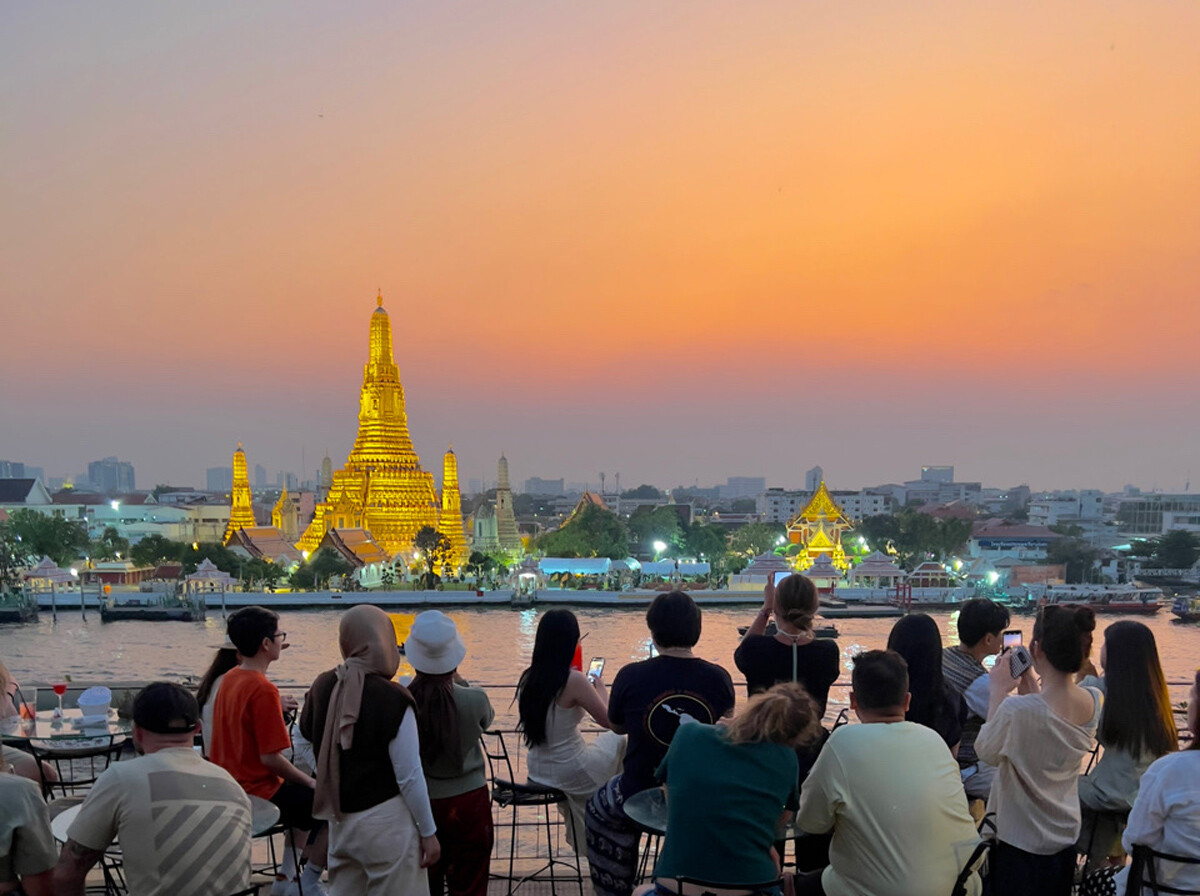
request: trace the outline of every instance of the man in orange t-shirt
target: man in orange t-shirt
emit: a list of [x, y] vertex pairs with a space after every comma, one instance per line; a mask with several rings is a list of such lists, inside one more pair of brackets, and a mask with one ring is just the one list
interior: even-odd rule
[[227, 634], [239, 653], [239, 666], [224, 674], [214, 705], [209, 759], [229, 772], [248, 794], [273, 802], [280, 808], [280, 821], [292, 829], [280, 869], [282, 876], [272, 888], [271, 896], [285, 896], [297, 890], [293, 877], [297, 864], [293, 844], [303, 837], [309, 842], [304, 852], [307, 861], [299, 882], [305, 894], [324, 896], [325, 892], [319, 880], [327, 862], [327, 827], [312, 816], [315, 780], [292, 764], [284, 754], [292, 746], [278, 689], [266, 678], [266, 670], [287, 645], [285, 633], [278, 630], [278, 614], [253, 605], [237, 611], [228, 619]]

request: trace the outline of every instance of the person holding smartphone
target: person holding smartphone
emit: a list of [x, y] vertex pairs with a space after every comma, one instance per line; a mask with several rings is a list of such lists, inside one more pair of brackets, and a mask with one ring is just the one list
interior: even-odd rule
[[[1030, 668], [1015, 678], [1012, 656], [1018, 647], [1002, 653], [989, 675], [989, 712], [974, 744], [979, 758], [997, 768], [988, 806], [996, 815], [996, 843], [990, 855], [989, 893], [1037, 896], [1070, 896], [1076, 863], [1075, 846], [1081, 822], [1077, 780], [1082, 757], [1092, 749], [1104, 699], [1098, 689], [1081, 687], [1074, 680], [1091, 646], [1095, 620], [1090, 608], [1047, 605], [1042, 608], [1035, 622], [1029, 652], [1041, 681], [1040, 687]], [[1019, 685], [1021, 694], [1008, 696]]]
[[586, 712], [601, 727], [609, 729], [607, 690], [603, 681], [603, 658], [592, 659], [587, 675], [571, 666], [580, 641], [579, 621], [569, 609], [551, 609], [539, 621], [530, 665], [520, 676], [517, 695], [521, 731], [528, 750], [526, 762], [529, 781], [563, 790], [568, 796], [567, 804], [558, 806], [567, 823], [568, 840], [581, 856], [584, 851], [584, 813], [587, 800], [619, 767], [624, 738], [607, 730], [588, 745], [578, 729]]
[[[835, 641], [816, 637], [812, 626], [819, 607], [819, 598], [814, 584], [806, 576], [784, 572], [769, 581], [764, 590], [764, 603], [735, 651], [734, 658], [737, 668], [745, 675], [749, 695], [763, 691], [778, 683], [792, 681], [799, 683], [816, 702], [823, 717], [826, 710], [829, 689], [840, 673], [840, 651]], [[776, 630], [773, 634], [766, 634], [768, 622], [774, 617]]]

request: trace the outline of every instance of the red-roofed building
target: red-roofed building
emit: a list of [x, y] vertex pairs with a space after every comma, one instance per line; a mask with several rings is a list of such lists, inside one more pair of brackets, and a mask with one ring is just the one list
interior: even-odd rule
[[1047, 547], [1053, 541], [1061, 537], [1046, 527], [992, 518], [975, 523], [968, 545], [970, 557], [984, 557], [995, 560], [1004, 556], [1020, 560], [1043, 560], [1047, 555]]

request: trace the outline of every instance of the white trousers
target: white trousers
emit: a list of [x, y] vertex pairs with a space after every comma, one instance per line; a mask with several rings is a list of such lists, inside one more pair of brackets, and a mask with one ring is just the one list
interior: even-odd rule
[[419, 867], [420, 838], [413, 816], [401, 797], [397, 796], [363, 812], [345, 814], [341, 820], [332, 820], [329, 824], [329, 893], [334, 896], [428, 896], [427, 871]]

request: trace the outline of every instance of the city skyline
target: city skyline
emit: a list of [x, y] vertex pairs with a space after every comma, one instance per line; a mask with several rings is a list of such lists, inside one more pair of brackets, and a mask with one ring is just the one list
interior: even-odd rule
[[141, 487], [164, 481], [197, 485], [243, 441], [250, 463], [312, 476], [326, 450], [340, 464], [353, 437], [366, 317], [380, 288], [396, 321], [395, 347], [416, 448], [427, 471], [452, 444], [464, 479], [490, 478], [503, 451], [519, 484], [532, 475], [595, 482], [620, 470], [622, 484], [716, 484], [730, 475], [765, 475], [769, 485], [796, 486], [816, 463], [838, 487], [904, 481], [927, 462], [955, 464], [960, 478], [1000, 487], [1184, 490], [1200, 443], [1197, 285], [1200, 281], [1200, 109], [1196, 108], [1198, 8], [1059, 2], [1033, 8], [855, 3], [824, 9], [780, 2], [655, 7], [618, 2], [584, 10], [526, 1], [494, 7], [453, 2], [426, 8], [367, 2], [348, 10], [301, 4], [215, 2], [191, 7], [6, 4], [0, 10], [0, 103], [6, 111], [6, 201], [0, 208], [0, 320], [12, 337], [0, 359], [0, 454], [59, 475], [109, 455], [133, 462]]

